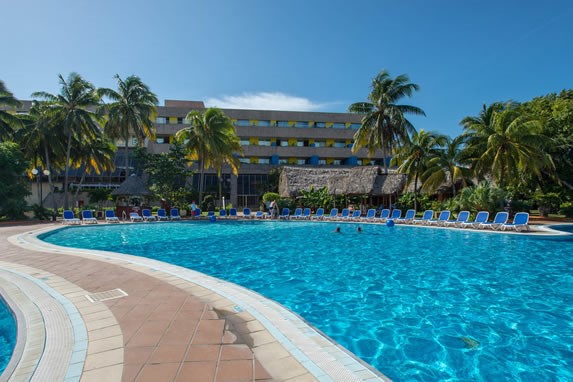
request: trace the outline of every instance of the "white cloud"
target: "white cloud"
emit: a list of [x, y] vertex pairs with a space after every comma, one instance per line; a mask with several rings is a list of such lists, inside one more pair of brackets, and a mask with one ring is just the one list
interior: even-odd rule
[[233, 109], [275, 110], [294, 111], [316, 111], [327, 105], [316, 103], [306, 98], [294, 96], [278, 92], [259, 92], [257, 93], [244, 93], [240, 95], [226, 96], [219, 98], [209, 98], [205, 101], [206, 107], [215, 107]]

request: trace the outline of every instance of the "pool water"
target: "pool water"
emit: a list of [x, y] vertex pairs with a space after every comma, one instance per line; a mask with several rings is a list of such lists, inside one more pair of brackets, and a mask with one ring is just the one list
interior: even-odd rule
[[42, 240], [59, 245], [106, 250], [143, 256], [183, 266], [245, 286], [287, 306], [368, 363], [396, 381], [498, 381], [573, 381], [573, 241], [541, 239], [522, 235], [508, 235], [406, 226], [362, 225], [363, 233], [358, 233], [354, 224], [340, 224], [342, 233], [333, 233], [334, 224], [310, 222], [184, 222], [65, 228], [45, 235]]
[[5, 304], [4, 300], [0, 297], [0, 374], [4, 371], [10, 360], [16, 343], [16, 322], [9, 308]]

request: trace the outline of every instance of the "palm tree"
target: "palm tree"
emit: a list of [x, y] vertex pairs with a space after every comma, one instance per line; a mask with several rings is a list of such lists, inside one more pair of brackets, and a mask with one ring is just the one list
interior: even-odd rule
[[419, 90], [419, 86], [409, 82], [409, 78], [405, 75], [400, 75], [395, 78], [391, 78], [387, 70], [383, 70], [372, 80], [372, 89], [369, 95], [369, 102], [361, 102], [350, 105], [349, 112], [364, 114], [361, 125], [354, 137], [353, 152], [363, 147], [368, 147], [369, 155], [373, 155], [377, 149], [382, 149], [384, 160], [384, 169], [387, 174], [387, 154], [392, 152], [396, 146], [399, 146], [409, 141], [409, 136], [415, 132], [414, 126], [406, 119], [405, 114], [425, 115], [423, 110], [414, 106], [396, 104], [400, 99], [406, 96], [410, 97], [414, 91]]
[[68, 208], [68, 192], [69, 171], [71, 164], [71, 160], [72, 143], [84, 144], [88, 140], [93, 139], [98, 133], [100, 129], [98, 122], [100, 119], [94, 109], [99, 103], [100, 99], [97, 94], [94, 86], [89, 82], [85, 80], [77, 73], [71, 73], [66, 81], [61, 74], [59, 80], [61, 87], [60, 95], [55, 95], [45, 92], [37, 92], [32, 94], [33, 97], [37, 97], [47, 101], [48, 112], [51, 117], [60, 121], [61, 130], [65, 137], [66, 144], [64, 186], [64, 209]]
[[414, 183], [414, 208], [417, 209], [418, 191], [418, 181], [422, 178], [422, 174], [426, 171], [429, 161], [433, 158], [439, 156], [439, 150], [446, 140], [445, 136], [430, 132], [426, 132], [422, 128], [419, 132], [415, 132], [411, 138], [411, 142], [401, 147], [392, 159], [392, 163], [399, 165], [398, 171], [407, 175], [407, 184]]
[[[499, 104], [484, 108], [482, 115], [488, 110], [488, 118], [477, 117], [468, 117], [463, 120], [464, 134], [467, 140], [467, 152], [473, 161], [475, 173], [481, 176], [490, 175], [502, 189], [509, 183], [519, 183], [521, 172], [527, 172], [539, 177], [544, 169], [553, 169], [553, 163], [551, 157], [546, 153], [544, 145], [548, 142], [548, 138], [542, 134], [542, 123], [520, 112], [515, 103], [509, 103], [500, 107]], [[490, 111], [493, 107], [498, 109]]]
[[460, 180], [465, 187], [466, 181], [470, 176], [470, 171], [466, 165], [466, 159], [463, 152], [464, 136], [459, 136], [453, 139], [449, 137], [445, 137], [444, 142], [443, 149], [438, 150], [435, 157], [431, 158], [428, 162], [428, 168], [422, 177], [425, 179], [423, 189], [430, 190], [436, 190], [442, 185], [447, 182], [451, 182], [452, 192], [454, 197], [456, 194], [456, 182]]
[[98, 90], [98, 95], [109, 98], [112, 102], [105, 107], [108, 117], [104, 130], [111, 139], [120, 139], [124, 142], [125, 156], [125, 171], [126, 179], [129, 175], [129, 142], [130, 136], [135, 136], [140, 147], [143, 143], [145, 138], [154, 139], [155, 135], [155, 127], [152, 118], [156, 111], [156, 107], [158, 100], [156, 96], [149, 88], [139, 77], [132, 75], [123, 80], [116, 73], [115, 77], [118, 87], [117, 91], [111, 89], [103, 88]]
[[[16, 116], [4, 110], [0, 110], [0, 141], [10, 138], [12, 134], [16, 128], [21, 126], [22, 124], [21, 120]], [[0, 80], [0, 108], [15, 108], [20, 106], [21, 104], [6, 87], [3, 81]]]
[[240, 152], [240, 143], [231, 120], [219, 108], [209, 108], [203, 113], [196, 111], [189, 112], [186, 119], [191, 125], [176, 133], [176, 139], [183, 143], [188, 151], [188, 159], [198, 162], [200, 172], [199, 191], [199, 198], [201, 202], [203, 198], [204, 180], [204, 173], [206, 168], [215, 168], [219, 174], [224, 163], [229, 163], [235, 174], [237, 174], [238, 160], [235, 156], [237, 152]]

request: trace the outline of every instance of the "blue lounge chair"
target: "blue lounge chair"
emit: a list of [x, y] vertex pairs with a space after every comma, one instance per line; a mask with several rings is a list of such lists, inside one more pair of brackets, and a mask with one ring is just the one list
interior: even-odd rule
[[529, 213], [525, 212], [520, 212], [515, 215], [512, 223], [507, 223], [500, 226], [500, 229], [506, 231], [504, 230], [511, 230], [520, 231], [523, 229], [529, 231], [529, 227], [528, 223], [529, 219]]
[[235, 208], [230, 208], [229, 215], [230, 218], [238, 218], [237, 209]]
[[414, 224], [423, 224], [433, 218], [434, 212], [433, 210], [426, 210], [423, 215], [422, 218], [413, 219], [412, 222]]
[[64, 210], [63, 213], [63, 217], [62, 224], [81, 224], [81, 223], [80, 219], [76, 218], [72, 210]]
[[243, 211], [243, 216], [244, 218], [248, 218], [249, 219], [253, 217], [253, 214], [252, 216], [250, 208], [244, 208]]
[[293, 215], [290, 217], [296, 219], [300, 219], [302, 216], [302, 208], [296, 208]]
[[152, 220], [155, 221], [156, 219], [156, 217], [152, 215], [151, 210], [147, 209], [143, 209], [142, 212], [142, 217], [144, 221], [148, 221]]
[[390, 220], [396, 221], [397, 219], [401, 218], [402, 211], [399, 209], [396, 209], [392, 210], [392, 213], [389, 219]]
[[341, 214], [339, 218], [343, 220], [347, 220], [349, 218], [350, 212], [348, 208], [344, 208], [343, 210], [342, 208]]
[[443, 222], [444, 227], [445, 226], [452, 226], [457, 227], [461, 225], [461, 223], [463, 223], [467, 222], [470, 216], [470, 215], [469, 211], [461, 211], [458, 215], [456, 220], [450, 220]]
[[366, 216], [360, 217], [360, 220], [371, 221], [375, 218], [376, 214], [376, 209], [369, 209], [367, 212]]
[[284, 207], [282, 210], [280, 215], [279, 216], [280, 219], [284, 219], [286, 220], [290, 218], [290, 209], [288, 207]]
[[162, 208], [157, 210], [157, 216], [156, 214], [157, 220], [161, 221], [163, 220], [167, 220], [169, 219], [164, 208]]
[[201, 219], [202, 215], [202, 212], [200, 208], [196, 208], [194, 211], [194, 214], [192, 216], [193, 219]]
[[405, 216], [402, 218], [398, 218], [394, 221], [397, 223], [401, 223], [405, 224], [407, 223], [411, 223], [415, 216], [416, 212], [416, 210], [412, 209], [408, 209], [406, 212]]
[[116, 216], [115, 211], [111, 210], [106, 210], [105, 213], [105, 221], [108, 223], [120, 223], [120, 221], [118, 217]]
[[303, 212], [300, 218], [301, 219], [306, 219], [306, 220], [310, 219], [311, 215], [311, 209], [307, 207], [308, 208], [304, 208]]
[[260, 219], [265, 219], [267, 215], [265, 212], [259, 210], [259, 212], [258, 210], [254, 216], [255, 218]]
[[132, 212], [129, 214], [131, 222], [139, 222], [143, 221], [143, 218], [136, 212]]
[[221, 209], [220, 211], [219, 209], [219, 217], [225, 217], [225, 218], [227, 217], [227, 213], [225, 209]]
[[211, 216], [215, 216], [215, 212], [213, 209], [212, 211], [208, 211], [207, 214], [207, 218], [210, 218]]
[[487, 222], [481, 223], [478, 227], [481, 229], [497, 229], [508, 221], [509, 213], [505, 211], [501, 211], [496, 214], [493, 221], [491, 222]]
[[374, 221], [381, 222], [383, 223], [387, 221], [390, 216], [390, 210], [388, 209], [383, 209], [381, 212], [379, 217], [374, 219]]
[[336, 208], [332, 208], [330, 211], [329, 215], [324, 216], [323, 219], [330, 220], [332, 220], [338, 217], [338, 209]]
[[93, 215], [91, 210], [83, 210], [82, 213], [82, 223], [85, 224], [97, 224], [97, 220]]
[[457, 226], [460, 228], [475, 228], [479, 227], [480, 224], [487, 222], [487, 221], [489, 217], [489, 212], [487, 211], [479, 211], [476, 216], [474, 220], [475, 221], [469, 222], [471, 221], [461, 223]]
[[451, 214], [452, 213], [448, 210], [443, 210], [445, 211], [441, 211], [437, 219], [429, 219], [426, 223], [426, 224], [433, 225], [441, 225], [446, 221], [448, 221]]
[[354, 210], [351, 215], [350, 215], [348, 219], [350, 220], [354, 220], [355, 221], [360, 219], [361, 215], [361, 210], [357, 209], [359, 210]]
[[170, 219], [173, 220], [181, 220], [181, 215], [180, 217], [179, 210], [176, 208], [172, 208], [170, 211]]
[[312, 217], [312, 220], [322, 220], [324, 217], [324, 208], [318, 208], [316, 212]]

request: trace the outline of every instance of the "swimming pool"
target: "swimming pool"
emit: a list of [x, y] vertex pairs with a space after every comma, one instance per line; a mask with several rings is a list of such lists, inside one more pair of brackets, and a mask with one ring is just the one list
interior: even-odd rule
[[54, 244], [119, 252], [149, 257], [183, 266], [245, 286], [281, 303], [296, 312], [341, 344], [391, 378], [400, 381], [417, 380], [424, 381], [507, 380], [564, 381], [573, 379], [573, 255], [573, 242], [566, 240], [548, 240], [520, 235], [504, 235], [456, 230], [401, 226], [390, 228], [380, 225], [362, 225], [363, 233], [357, 233], [353, 225], [342, 225], [342, 234], [335, 234], [333, 224], [306, 222], [184, 222], [65, 228], [43, 236], [43, 240]]
[[4, 371], [9, 362], [15, 347], [16, 339], [16, 322], [12, 313], [0, 296], [0, 374]]

